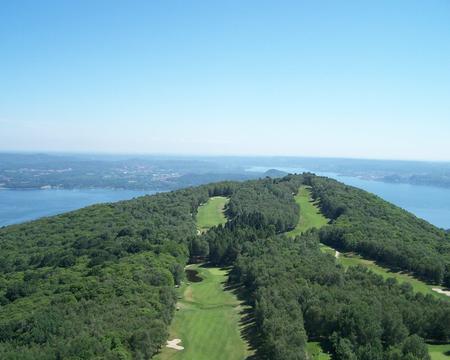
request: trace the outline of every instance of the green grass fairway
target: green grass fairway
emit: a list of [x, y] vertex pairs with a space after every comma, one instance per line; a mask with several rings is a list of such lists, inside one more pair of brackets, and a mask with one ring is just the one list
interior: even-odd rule
[[202, 205], [198, 208], [197, 218], [197, 228], [202, 232], [203, 232], [214, 226], [225, 224], [227, 220], [224, 214], [224, 210], [225, 206], [229, 200], [225, 197], [216, 196], [209, 199], [206, 203]]
[[[184, 346], [184, 350], [176, 350], [165, 347], [155, 358], [159, 360], [242, 360], [252, 353], [248, 345], [241, 336], [240, 322], [241, 318], [241, 313], [245, 308], [233, 293], [224, 289], [224, 285], [228, 277], [228, 271], [217, 268], [208, 268], [197, 265], [190, 265], [188, 269], [197, 270], [202, 281], [189, 283], [185, 282], [179, 290], [179, 300], [177, 305], [178, 309], [171, 324], [169, 340], [176, 339], [182, 339], [179, 345]], [[205, 232], [211, 227], [226, 223], [227, 219], [224, 214], [224, 209], [229, 199], [222, 197], [211, 197], [206, 204], [199, 207], [197, 217], [197, 227], [200, 232]]]
[[320, 228], [328, 223], [328, 219], [322, 215], [318, 207], [317, 203], [313, 202], [311, 198], [311, 192], [309, 187], [305, 186], [301, 186], [295, 198], [296, 203], [300, 206], [300, 217], [297, 225], [294, 230], [287, 233], [288, 236], [294, 237], [304, 232], [309, 229], [314, 228]]
[[[386, 278], [392, 277], [396, 278], [399, 282], [408, 282], [412, 285], [414, 290], [425, 294], [429, 294], [442, 299], [450, 300], [446, 295], [440, 294], [431, 289], [436, 286], [429, 285], [420, 280], [413, 277], [408, 274], [396, 272], [392, 272], [388, 269], [378, 265], [373, 261], [364, 259], [358, 255], [352, 254], [340, 254], [338, 259], [339, 263], [346, 267], [351, 266], [362, 265], [367, 267], [374, 272]], [[286, 234], [293, 237], [299, 235], [305, 231], [312, 228], [320, 228], [328, 223], [328, 219], [322, 215], [316, 203], [312, 201], [309, 187], [303, 185], [295, 197], [296, 202], [300, 207], [300, 219], [295, 229]], [[321, 243], [321, 251], [335, 256], [336, 250]]]
[[408, 274], [399, 272], [393, 272], [386, 268], [382, 267], [378, 265], [373, 261], [364, 259], [358, 255], [352, 254], [345, 254], [341, 253], [338, 259], [339, 263], [346, 267], [360, 265], [367, 266], [370, 270], [386, 279], [387, 278], [392, 277], [396, 279], [399, 283], [405, 282], [409, 282], [412, 286], [414, 291], [423, 293], [424, 294], [430, 294], [441, 299], [450, 300], [446, 295], [440, 294], [431, 289], [438, 286], [430, 285]]
[[[287, 233], [288, 236], [293, 237], [300, 235], [309, 229], [316, 228], [320, 228], [328, 223], [328, 219], [321, 214], [317, 203], [312, 200], [310, 187], [306, 186], [301, 186], [295, 198], [296, 203], [300, 206], [300, 217], [295, 229]], [[331, 359], [330, 355], [323, 352], [319, 342], [307, 342], [307, 350], [312, 360], [326, 360]], [[330, 248], [326, 247], [334, 254], [336, 252]]]
[[443, 345], [428, 345], [429, 353], [431, 357], [432, 360], [449, 360], [450, 358], [450, 344], [447, 344]]
[[312, 360], [327, 360], [331, 359], [331, 355], [324, 352], [323, 351], [321, 347], [319, 342], [308, 342], [307, 345], [307, 350], [309, 355]]
[[323, 253], [327, 253], [333, 256], [336, 256], [336, 250], [324, 244], [320, 243], [319, 242], [320, 249]]
[[185, 350], [175, 350], [164, 347], [160, 354], [156, 356], [156, 360], [166, 360], [170, 359], [177, 360], [242, 360], [252, 353], [241, 336], [239, 323], [243, 306], [232, 292], [224, 290], [224, 284], [228, 275], [226, 270], [215, 268], [204, 268], [198, 265], [191, 265], [190, 269], [197, 269], [203, 281], [184, 285], [180, 289], [181, 298], [178, 304], [180, 309], [176, 313], [171, 325], [169, 340], [177, 338], [183, 340], [180, 344]]
[[[340, 253], [337, 261], [345, 267], [360, 265], [366, 266], [375, 273], [380, 275], [384, 278], [394, 277], [400, 282], [409, 282], [412, 286], [414, 291], [432, 295], [439, 298], [449, 300], [449, 297], [438, 293], [432, 290], [433, 286], [427, 284], [407, 274], [392, 272], [378, 265], [373, 261], [364, 259], [357, 255]], [[295, 229], [287, 233], [288, 236], [296, 236], [311, 228], [320, 228], [328, 223], [328, 219], [322, 215], [316, 203], [312, 201], [309, 187], [302, 186], [295, 198], [296, 202], [300, 207], [300, 219]], [[313, 360], [323, 360], [330, 359], [330, 355], [323, 352], [318, 342], [307, 342], [307, 350]], [[429, 349], [432, 360], [450, 359], [445, 353], [450, 350], [450, 345], [429, 345]], [[321, 243], [320, 249], [325, 253], [335, 256], [336, 250]]]

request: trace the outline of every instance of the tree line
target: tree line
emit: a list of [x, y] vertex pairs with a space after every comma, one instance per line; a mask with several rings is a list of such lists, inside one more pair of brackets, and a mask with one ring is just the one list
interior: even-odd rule
[[[352, 267], [347, 271], [335, 262], [335, 258], [320, 251], [319, 244], [330, 231], [342, 231], [338, 226], [344, 226], [336, 221], [321, 231], [311, 231], [294, 239], [287, 238], [281, 233], [295, 226], [289, 215], [283, 218], [285, 222], [280, 226], [275, 226], [280, 219], [276, 210], [265, 212], [264, 203], [270, 210], [273, 204], [265, 198], [260, 187], [277, 188], [272, 192], [278, 199], [272, 203], [284, 202], [284, 209], [291, 209], [293, 215], [298, 213], [292, 201], [292, 188], [303, 184], [314, 186], [314, 181], [319, 181], [327, 190], [327, 182], [334, 186], [334, 181], [307, 174], [303, 176], [289, 176], [280, 180], [260, 181], [257, 186], [246, 184], [244, 197], [236, 190], [230, 197], [230, 201], [238, 211], [228, 211], [229, 220], [226, 225], [213, 228], [201, 238], [209, 249], [209, 259], [215, 264], [233, 266], [229, 281], [243, 287], [254, 310], [256, 332], [258, 336], [257, 347], [259, 357], [267, 359], [292, 360], [308, 359], [306, 344], [309, 340], [319, 341], [337, 359], [388, 360], [407, 359], [429, 359], [425, 341], [448, 342], [450, 337], [450, 306], [448, 302], [437, 299], [430, 295], [415, 294], [408, 283], [399, 284], [393, 277], [386, 280], [363, 267]], [[406, 248], [411, 245], [410, 251], [416, 251], [415, 243], [410, 243], [410, 225], [398, 224], [400, 218], [379, 215], [377, 207], [381, 201], [383, 207], [394, 208], [393, 212], [402, 211], [367, 193], [360, 200], [354, 194], [352, 208], [360, 206], [370, 212], [364, 219], [368, 226], [380, 216], [391, 225], [408, 229], [403, 240], [400, 233], [397, 240]], [[407, 222], [423, 224], [422, 235], [439, 236], [441, 231], [405, 212], [401, 216]], [[336, 206], [330, 206], [327, 215], [335, 219], [348, 213], [345, 202], [336, 200]], [[327, 201], [331, 202], [333, 198], [319, 198], [316, 191], [316, 199], [324, 202], [320, 205], [326, 210]], [[358, 220], [355, 215], [347, 224], [349, 232]], [[251, 209], [252, 217], [241, 216]], [[380, 243], [384, 244], [387, 240], [380, 238]]]
[[205, 186], [194, 189], [188, 189], [109, 204], [97, 205], [65, 214], [0, 229], [0, 359], [7, 359], [150, 359], [166, 341], [168, 327], [172, 318], [176, 301], [175, 285], [184, 277], [184, 267], [189, 258], [188, 239], [196, 235], [195, 213], [199, 205], [208, 199], [210, 188]]
[[396, 206], [385, 201], [374, 195], [359, 189], [345, 185], [334, 180], [315, 176], [305, 176], [305, 182], [312, 187], [313, 197], [319, 200], [321, 211], [327, 216], [333, 220], [332, 225], [323, 229], [320, 236], [322, 242], [333, 247], [346, 251], [354, 251], [366, 257], [382, 263], [394, 270], [402, 270], [410, 272], [426, 281], [450, 287], [450, 243], [448, 235], [444, 230], [440, 229]]

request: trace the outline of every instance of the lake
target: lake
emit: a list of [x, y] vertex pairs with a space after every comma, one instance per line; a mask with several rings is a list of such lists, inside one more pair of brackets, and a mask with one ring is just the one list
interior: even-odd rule
[[153, 194], [157, 191], [144, 191], [124, 190], [102, 189], [64, 190], [3, 190], [0, 190], [0, 226], [14, 224], [36, 219], [41, 217], [54, 215], [84, 207], [90, 205], [98, 203], [112, 202], [129, 199], [147, 194]]
[[[450, 229], [450, 189], [437, 187], [417, 185], [388, 183], [379, 181], [369, 180], [348, 176], [344, 176], [334, 173], [317, 172], [311, 171], [318, 175], [327, 176], [342, 182], [365, 190], [377, 195], [390, 202], [441, 228]], [[254, 171], [263, 172], [275, 168], [286, 172], [295, 173], [300, 173], [309, 170], [301, 168], [277, 167], [258, 167], [250, 167], [247, 171]]]
[[[147, 194], [153, 194], [157, 191], [145, 191], [98, 189], [90, 190], [0, 190], [0, 226], [24, 222], [45, 216], [49, 216], [73, 210], [97, 203], [111, 202], [129, 199]], [[450, 189], [406, 184], [395, 184], [361, 179], [356, 177], [340, 176], [334, 173], [323, 173], [315, 172], [319, 175], [328, 176], [350, 185], [369, 191], [401, 207], [439, 227], [450, 229]], [[274, 167], [287, 172], [301, 172], [307, 169]], [[250, 171], [263, 172], [273, 167], [251, 167]]]

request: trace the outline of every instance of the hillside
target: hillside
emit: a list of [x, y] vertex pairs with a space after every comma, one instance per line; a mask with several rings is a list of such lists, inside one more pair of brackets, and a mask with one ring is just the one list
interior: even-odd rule
[[[341, 267], [335, 257], [320, 250], [320, 242], [378, 261], [392, 268], [408, 271], [431, 283], [448, 286], [450, 266], [450, 241], [447, 233], [370, 194], [325, 178], [305, 174], [241, 182], [223, 182], [111, 204], [98, 205], [62, 215], [0, 229], [0, 359], [149, 359], [159, 352], [168, 338], [177, 299], [177, 286], [185, 279], [184, 268], [190, 259], [207, 259], [213, 266], [225, 266], [230, 269], [228, 284], [239, 290], [252, 312], [248, 330], [243, 334], [263, 359], [308, 359], [307, 341], [316, 341], [337, 359], [428, 359], [427, 341], [445, 343], [450, 340], [450, 302], [415, 292], [409, 283], [399, 283], [393, 278], [384, 278], [363, 267]], [[315, 203], [331, 223], [320, 221], [320, 229], [298, 228], [303, 216], [312, 215], [311, 208], [305, 208], [305, 186], [309, 187]], [[204, 203], [225, 210], [225, 218], [220, 212], [215, 220], [198, 208]], [[198, 235], [199, 217], [204, 225]]]
[[[156, 356], [156, 360], [189, 360], [207, 360], [211, 359], [222, 360], [240, 360], [251, 354], [249, 346], [241, 336], [241, 312], [246, 308], [237, 297], [235, 292], [226, 284], [230, 269], [225, 269], [211, 266], [206, 263], [194, 263], [186, 266], [187, 279], [181, 283], [178, 294], [177, 310], [169, 330], [169, 338], [167, 346], [162, 349], [160, 354]], [[201, 205], [196, 218], [198, 228], [206, 231], [211, 228], [225, 223], [224, 208], [228, 198], [222, 197], [211, 197], [206, 203]], [[177, 341], [184, 349], [169, 346], [171, 341]]]
[[313, 197], [320, 200], [320, 208], [327, 217], [333, 220], [333, 224], [321, 233], [321, 242], [348, 251], [354, 251], [369, 258], [380, 262], [396, 270], [400, 269], [408, 271], [428, 281], [438, 284], [443, 284], [450, 287], [450, 243], [448, 235], [443, 231], [374, 195], [329, 179], [317, 177], [311, 177], [308, 181], [312, 187]]

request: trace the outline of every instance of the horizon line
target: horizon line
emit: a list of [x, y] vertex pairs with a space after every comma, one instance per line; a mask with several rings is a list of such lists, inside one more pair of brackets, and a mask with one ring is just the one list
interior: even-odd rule
[[143, 156], [156, 157], [160, 156], [173, 157], [195, 157], [218, 158], [296, 158], [313, 159], [346, 160], [355, 160], [397, 162], [409, 162], [432, 163], [450, 163], [450, 160], [437, 160], [389, 158], [363, 157], [341, 156], [324, 156], [302, 155], [291, 155], [255, 154], [216, 154], [194, 153], [185, 154], [165, 152], [125, 152], [97, 151], [84, 151], [46, 150], [12, 150], [0, 149], [0, 154], [16, 154], [39, 155], [51, 155], [55, 156], [72, 155], [82, 155], [86, 156], [90, 155], [105, 156]]

